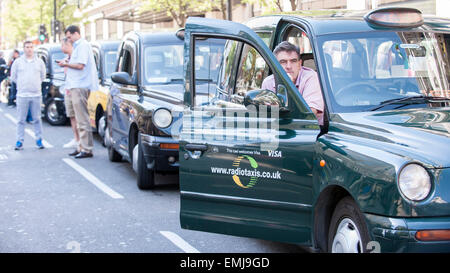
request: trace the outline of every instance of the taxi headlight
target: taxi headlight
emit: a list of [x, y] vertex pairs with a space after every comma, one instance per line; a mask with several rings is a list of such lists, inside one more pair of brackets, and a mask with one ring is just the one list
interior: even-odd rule
[[160, 108], [153, 113], [153, 123], [159, 128], [166, 128], [170, 126], [172, 122], [172, 115], [170, 111], [164, 108]]
[[429, 194], [432, 188], [430, 175], [428, 173], [425, 168], [420, 165], [416, 164], [407, 164], [401, 171], [398, 178], [398, 185], [400, 190], [405, 197], [410, 200], [415, 201], [421, 201], [425, 199]]

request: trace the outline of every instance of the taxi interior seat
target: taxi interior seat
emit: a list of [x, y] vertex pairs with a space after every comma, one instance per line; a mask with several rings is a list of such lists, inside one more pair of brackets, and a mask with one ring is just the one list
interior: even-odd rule
[[313, 69], [315, 71], [317, 71], [316, 65], [314, 59], [313, 53], [302, 53], [301, 55], [300, 53], [300, 58], [302, 61], [302, 66]]

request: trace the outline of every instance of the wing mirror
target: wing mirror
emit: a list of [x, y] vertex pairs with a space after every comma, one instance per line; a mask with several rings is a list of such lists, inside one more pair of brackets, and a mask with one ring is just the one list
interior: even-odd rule
[[137, 85], [136, 81], [132, 79], [128, 73], [126, 72], [113, 72], [111, 76], [112, 81], [115, 83], [126, 85]]
[[247, 92], [244, 99], [244, 104], [246, 107], [250, 105], [256, 106], [257, 110], [258, 109], [262, 106], [266, 106], [268, 110], [272, 107], [277, 107], [283, 112], [288, 111], [288, 108], [286, 107], [285, 100], [283, 96], [279, 96], [272, 91], [268, 90], [253, 90], [248, 92]]

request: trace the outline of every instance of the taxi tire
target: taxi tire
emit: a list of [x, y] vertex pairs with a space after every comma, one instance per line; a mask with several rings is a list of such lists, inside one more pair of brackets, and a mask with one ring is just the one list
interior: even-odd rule
[[334, 211], [331, 219], [330, 224], [328, 235], [328, 252], [332, 253], [333, 242], [335, 238], [337, 230], [341, 222], [345, 220], [350, 220], [352, 224], [354, 224], [353, 228], [359, 233], [362, 246], [358, 249], [362, 253], [367, 253], [367, 246], [370, 240], [369, 234], [362, 214], [359, 209], [358, 205], [356, 203], [351, 197], [347, 196], [340, 200], [337, 205]]
[[108, 149], [108, 157], [111, 162], [121, 162], [122, 160], [122, 156], [111, 146], [109, 146]]
[[[63, 105], [59, 105], [63, 102], [58, 101], [53, 98], [49, 98], [46, 102], [45, 104], [44, 111], [44, 115], [47, 122], [53, 126], [57, 126], [66, 124], [68, 119], [63, 113], [63, 115], [59, 114], [58, 108], [62, 107], [66, 107]], [[55, 108], [57, 114], [56, 118], [52, 117], [51, 113], [50, 112], [51, 110], [55, 111]]]
[[139, 134], [138, 139], [138, 145], [137, 167], [137, 185], [139, 189], [144, 190], [150, 189], [154, 188], [155, 184], [155, 174], [154, 170], [147, 169], [147, 165], [144, 156], [144, 152], [143, 152], [141, 140]]

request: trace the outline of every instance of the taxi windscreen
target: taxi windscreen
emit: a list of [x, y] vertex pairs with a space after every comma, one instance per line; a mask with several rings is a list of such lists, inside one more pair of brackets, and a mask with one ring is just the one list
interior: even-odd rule
[[[144, 71], [145, 85], [166, 84], [174, 83], [183, 84], [184, 78], [183, 64], [184, 44], [175, 44], [173, 45], [159, 45], [149, 46], [144, 49], [145, 60]], [[215, 42], [215, 39], [206, 39], [199, 42], [196, 46], [195, 69], [195, 73], [197, 80], [200, 80], [209, 85], [214, 84], [217, 82], [221, 54], [220, 53], [224, 46], [224, 43]]]
[[183, 44], [170, 45], [155, 45], [149, 46], [144, 49], [144, 77], [145, 85], [164, 84], [183, 82]]
[[[320, 49], [325, 61], [328, 88], [329, 92], [328, 96], [334, 112], [351, 112], [375, 110], [383, 110], [416, 107], [433, 107], [448, 106], [450, 99], [450, 90], [449, 86], [450, 72], [449, 68], [450, 60], [450, 34], [415, 32], [375, 32], [371, 33], [359, 33], [321, 36]], [[434, 99], [431, 104], [429, 98]]]
[[118, 52], [115, 50], [113, 51], [109, 51], [105, 52], [105, 63], [104, 68], [105, 80], [110, 81], [111, 81], [111, 75], [114, 71], [115, 72], [116, 65]]

